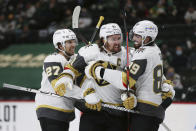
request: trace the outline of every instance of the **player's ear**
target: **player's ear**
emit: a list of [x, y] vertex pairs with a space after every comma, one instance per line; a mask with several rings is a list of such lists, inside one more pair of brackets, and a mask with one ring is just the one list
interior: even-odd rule
[[147, 36], [144, 42], [145, 43], [143, 44], [148, 43], [153, 40], [152, 39], [152, 38], [148, 36]]
[[62, 51], [62, 44], [61, 43], [57, 43], [58, 49], [61, 49]]

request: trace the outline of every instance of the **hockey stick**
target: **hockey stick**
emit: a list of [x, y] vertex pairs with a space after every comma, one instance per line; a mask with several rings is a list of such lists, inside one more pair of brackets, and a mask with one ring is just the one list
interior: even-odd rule
[[[3, 83], [3, 87], [6, 88], [12, 89], [19, 90], [27, 92], [42, 94], [51, 96], [55, 97], [59, 97], [68, 99], [73, 100], [73, 99], [80, 102], [84, 102], [84, 100], [79, 99], [72, 97], [60, 96], [54, 93], [42, 91], [30, 88], [28, 88], [20, 86], [13, 85], [9, 84]], [[102, 107], [103, 107], [116, 110], [127, 112], [132, 113], [143, 114], [139, 112], [140, 111], [130, 110], [123, 107], [118, 107], [113, 105], [103, 104], [102, 102]], [[168, 126], [164, 123], [161, 124], [168, 130], [166, 131], [171, 131]]]
[[76, 34], [78, 38], [80, 38], [82, 41], [83, 42], [87, 45], [88, 45], [88, 42], [85, 38], [79, 31], [78, 26], [79, 20], [80, 10], [81, 12], [81, 7], [80, 6], [76, 6], [74, 9], [72, 17], [72, 27]]
[[82, 34], [80, 33], [78, 25], [79, 21], [79, 17], [81, 9], [81, 8], [80, 6], [76, 6], [74, 9], [72, 17], [72, 27], [78, 37], [79, 38], [87, 45], [91, 44], [93, 41], [95, 37], [97, 32], [100, 27], [101, 24], [104, 19], [103, 15], [102, 17], [101, 15], [100, 18], [97, 24], [92, 36], [91, 35], [91, 40], [88, 42]]
[[128, 84], [129, 86], [129, 53], [128, 55], [129, 50], [128, 39], [128, 34], [126, 22], [126, 14], [125, 10], [122, 10], [123, 18], [124, 28], [126, 36], [126, 51], [127, 57], [126, 55], [127, 61], [126, 65], [127, 73], [127, 95], [129, 95], [129, 93], [128, 93], [130, 89], [129, 90]]
[[[8, 88], [12, 89], [19, 90], [27, 92], [42, 94], [51, 96], [55, 97], [59, 97], [74, 100], [72, 99], [77, 100], [81, 102], [85, 102], [83, 101], [82, 101], [79, 99], [72, 97], [60, 96], [57, 94], [49, 92], [42, 91], [30, 88], [25, 88], [27, 87], [13, 85], [4, 83], [3, 86], [4, 88]], [[118, 107], [113, 105], [103, 104], [102, 102], [102, 105], [103, 107], [112, 109], [131, 113], [144, 114], [139, 112], [140, 111], [130, 110], [123, 107]], [[168, 128], [168, 131], [170, 131], [166, 124], [163, 124], [165, 125], [163, 126]], [[147, 115], [146, 113], [145, 115]]]
[[171, 130], [163, 121], [161, 124], [167, 131], [171, 131]]
[[[126, 68], [127, 72], [126, 70], [127, 76], [127, 87], [126, 85], [127, 89], [126, 92], [127, 90], [127, 96], [129, 97], [130, 96], [129, 92], [131, 91], [133, 93], [135, 92], [129, 88], [129, 50], [128, 46], [129, 48], [128, 43], [128, 34], [126, 22], [126, 13], [124, 9], [122, 11], [123, 18], [124, 28], [126, 36], [126, 60], [127, 58]], [[129, 123], [130, 114], [128, 112], [127, 116], [128, 120], [127, 118], [128, 123]], [[130, 130], [130, 125], [128, 124], [128, 131]]]
[[99, 20], [94, 31], [90, 41], [89, 40], [89, 44], [93, 44], [92, 43], [95, 37], [97, 32], [99, 29], [101, 24], [104, 19], [104, 17], [102, 16], [100, 16]]
[[[8, 88], [12, 89], [19, 90], [27, 92], [42, 94], [51, 96], [56, 97], [60, 97], [73, 100], [73, 99], [80, 102], [84, 102], [83, 100], [75, 98], [75, 97], [59, 96], [59, 95], [54, 93], [42, 91], [30, 88], [25, 88], [27, 87], [13, 85], [4, 83], [3, 86], [4, 88]], [[123, 107], [119, 107], [111, 105], [105, 104], [102, 103], [102, 105], [103, 107], [112, 109], [117, 110], [128, 112], [133, 113], [137, 113], [137, 111], [131, 110], [129, 110]]]
[[30, 88], [25, 88], [27, 87], [13, 85], [4, 83], [3, 86], [4, 88], [8, 88], [12, 89], [19, 90], [27, 92], [42, 94], [56, 97], [61, 97], [69, 99], [77, 99], [75, 98], [63, 96], [59, 96], [58, 94], [50, 92], [43, 91]]

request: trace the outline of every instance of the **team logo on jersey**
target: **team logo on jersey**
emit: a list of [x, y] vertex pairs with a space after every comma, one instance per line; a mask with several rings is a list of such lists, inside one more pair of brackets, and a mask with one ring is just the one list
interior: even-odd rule
[[[102, 79], [98, 79], [95, 74], [94, 77], [93, 77], [98, 85], [101, 86], [106, 86], [110, 84], [110, 83]], [[107, 68], [110, 69], [114, 69], [114, 71], [117, 67], [117, 66], [110, 63], [108, 63]]]
[[139, 53], [144, 51], [146, 49], [144, 48], [140, 48], [136, 50], [136, 53]]

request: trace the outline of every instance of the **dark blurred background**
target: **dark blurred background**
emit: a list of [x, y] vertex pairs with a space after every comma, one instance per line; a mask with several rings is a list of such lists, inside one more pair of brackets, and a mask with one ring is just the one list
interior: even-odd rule
[[[72, 22], [72, 13], [75, 6], [80, 4], [82, 7], [79, 23], [80, 31], [85, 37], [88, 41], [89, 40], [101, 15], [105, 17], [103, 23], [114, 22], [118, 23], [121, 26], [124, 34], [123, 20], [121, 10], [125, 8], [127, 16], [126, 22], [129, 30], [136, 22], [140, 20], [146, 19], [154, 21], [159, 27], [159, 33], [156, 42], [161, 49], [163, 54], [164, 64], [164, 73], [166, 78], [174, 81], [176, 93], [175, 101], [196, 101], [196, 0], [124, 0], [124, 3], [119, 0], [70, 0], [0, 0], [0, 85], [0, 100], [11, 99], [34, 99], [34, 94], [2, 88], [3, 82], [24, 86], [31, 88], [39, 89], [41, 80], [42, 63], [45, 56], [54, 51], [52, 43], [52, 36], [54, 31], [60, 28], [71, 28]], [[79, 45], [77, 49], [84, 45], [79, 38]], [[98, 35], [96, 37], [97, 40]]]

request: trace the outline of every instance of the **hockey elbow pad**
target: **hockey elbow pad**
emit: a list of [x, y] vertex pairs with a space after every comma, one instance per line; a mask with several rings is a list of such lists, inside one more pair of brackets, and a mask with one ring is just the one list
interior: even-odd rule
[[81, 56], [78, 54], [75, 60], [73, 62], [72, 61], [70, 65], [68, 65], [69, 68], [73, 70], [74, 74], [75, 72], [77, 77], [79, 75], [79, 73], [83, 73], [85, 69], [85, 68], [87, 65], [85, 61], [83, 56]]

